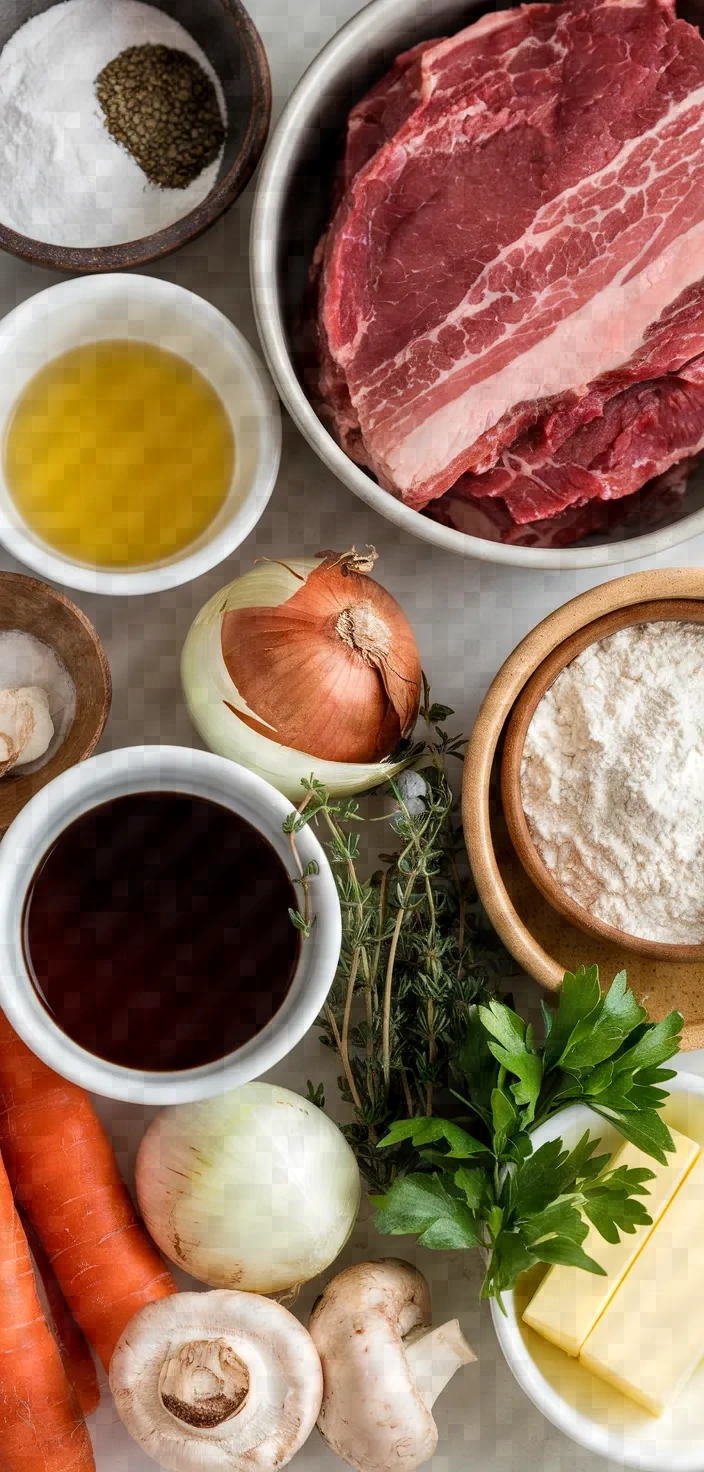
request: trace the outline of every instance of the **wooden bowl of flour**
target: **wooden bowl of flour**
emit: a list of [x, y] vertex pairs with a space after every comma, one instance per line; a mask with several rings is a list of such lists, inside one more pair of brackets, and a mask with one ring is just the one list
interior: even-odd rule
[[590, 937], [601, 937], [626, 950], [642, 956], [687, 961], [704, 960], [704, 944], [671, 944], [644, 939], [609, 925], [570, 897], [543, 860], [534, 842], [523, 805], [521, 775], [525, 742], [531, 722], [540, 702], [564, 669], [579, 655], [595, 643], [627, 627], [657, 621], [704, 623], [704, 600], [675, 598], [644, 601], [616, 609], [587, 624], [556, 647], [539, 666], [521, 693], [506, 729], [501, 766], [501, 802], [510, 840], [529, 878], [544, 897], [560, 914]]
[[[537, 883], [537, 872], [517, 854], [500, 792], [502, 757], [513, 715], [526, 691], [525, 731], [529, 723], [527, 690], [540, 670], [540, 688], [535, 684], [533, 708], [564, 665], [597, 638], [638, 620], [640, 605], [657, 603], [659, 619], [683, 617], [676, 604], [688, 600], [687, 621], [704, 619], [704, 568], [677, 568], [639, 573], [601, 585], [568, 602], [544, 620], [516, 647], [496, 676], [482, 704], [465, 756], [462, 805], [465, 840], [479, 896], [492, 924], [522, 968], [545, 988], [556, 991], [566, 970], [574, 971], [580, 964], [599, 964], [603, 984], [625, 966], [635, 993], [655, 1020], [676, 1007], [685, 1015], [684, 1046], [689, 1049], [704, 1046], [704, 947], [685, 957], [679, 947], [663, 946], [647, 955], [620, 932], [592, 924], [592, 917], [581, 910], [578, 923], [547, 885]], [[613, 616], [620, 620], [594, 634], [594, 623]], [[519, 744], [518, 714], [512, 739]]]

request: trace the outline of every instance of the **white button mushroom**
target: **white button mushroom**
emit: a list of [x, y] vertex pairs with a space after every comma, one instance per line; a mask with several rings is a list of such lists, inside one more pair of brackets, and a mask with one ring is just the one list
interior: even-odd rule
[[455, 1320], [432, 1330], [430, 1296], [427, 1281], [413, 1266], [400, 1260], [386, 1259], [351, 1266], [331, 1281], [313, 1309], [308, 1328], [319, 1353], [323, 1369], [324, 1391], [318, 1426], [325, 1441], [337, 1455], [360, 1472], [411, 1472], [433, 1456], [439, 1436], [431, 1411], [434, 1402], [457, 1369], [476, 1358]]
[[55, 733], [46, 692], [38, 686], [0, 689], [0, 776], [15, 766], [21, 767], [36, 760], [46, 752]]
[[285, 1465], [303, 1444], [315, 1424], [322, 1398], [322, 1373], [318, 1355], [308, 1331], [281, 1304], [255, 1294], [218, 1290], [206, 1293], [182, 1293], [150, 1304], [133, 1317], [118, 1343], [110, 1365], [110, 1384], [117, 1410], [130, 1435], [162, 1467], [172, 1472], [193, 1472], [197, 1469], [267, 1472]]

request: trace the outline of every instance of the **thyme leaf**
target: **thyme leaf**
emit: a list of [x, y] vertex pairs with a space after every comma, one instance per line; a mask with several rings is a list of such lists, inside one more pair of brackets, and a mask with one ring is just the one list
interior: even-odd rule
[[445, 729], [453, 710], [432, 701], [425, 676], [421, 712], [429, 735], [395, 754], [405, 769], [383, 788], [395, 810], [384, 818], [391, 849], [365, 868], [361, 855], [364, 846], [377, 848], [380, 818], [371, 811], [375, 799], [334, 799], [314, 776], [303, 783], [303, 801], [284, 823], [305, 897], [294, 924], [309, 924], [309, 879], [297, 858], [296, 833], [313, 822], [331, 861], [342, 913], [343, 939], [337, 973], [320, 1021], [322, 1042], [340, 1054], [342, 1098], [353, 1109], [353, 1122], [343, 1126], [369, 1185], [378, 1192], [411, 1167], [415, 1152], [411, 1137], [400, 1137], [381, 1154], [376, 1146], [397, 1120], [456, 1108], [451, 1089], [461, 1083], [460, 1055], [473, 1005], [491, 1001], [499, 974], [510, 964], [502, 945], [483, 921], [472, 881], [449, 774], [450, 760], [462, 756], [465, 742]]

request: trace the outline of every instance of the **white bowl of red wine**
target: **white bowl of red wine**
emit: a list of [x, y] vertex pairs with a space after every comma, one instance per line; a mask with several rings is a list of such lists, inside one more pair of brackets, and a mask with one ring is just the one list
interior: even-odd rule
[[[324, 851], [308, 825], [295, 834], [295, 855], [283, 827], [292, 805], [260, 777], [217, 755], [179, 747], [139, 746], [101, 754], [59, 776], [34, 797], [15, 820], [0, 850], [0, 1005], [26, 1044], [56, 1072], [104, 1096], [150, 1104], [170, 1104], [207, 1097], [255, 1078], [280, 1061], [312, 1026], [332, 983], [340, 950], [341, 924], [335, 884]], [[303, 889], [297, 865], [312, 872]]]

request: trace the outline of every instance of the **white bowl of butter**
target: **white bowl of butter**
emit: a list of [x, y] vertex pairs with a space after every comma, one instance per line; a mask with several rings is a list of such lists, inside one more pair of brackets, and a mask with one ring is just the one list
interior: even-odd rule
[[[644, 1472], [701, 1472], [704, 1467], [704, 1079], [681, 1071], [669, 1084], [670, 1095], [662, 1113], [670, 1127], [702, 1149], [699, 1158], [681, 1142], [675, 1159], [684, 1178], [661, 1215], [642, 1198], [655, 1221], [648, 1258], [643, 1247], [595, 1326], [579, 1358], [546, 1339], [522, 1320], [544, 1274], [542, 1269], [523, 1276], [514, 1291], [504, 1294], [505, 1316], [492, 1301], [493, 1321], [502, 1351], [517, 1381], [540, 1411], [574, 1441], [601, 1455]], [[572, 1106], [535, 1132], [534, 1148], [560, 1135], [566, 1146], [574, 1145], [586, 1129], [602, 1141], [604, 1150], [616, 1151], [624, 1142], [612, 1125], [583, 1106]], [[602, 1378], [604, 1371], [631, 1379], [655, 1402], [661, 1397], [667, 1402], [657, 1415]], [[573, 1274], [577, 1293], [591, 1299], [593, 1321], [595, 1300], [606, 1280], [578, 1270], [559, 1269]], [[697, 1365], [684, 1387], [670, 1400], [667, 1395], [688, 1359]], [[585, 1350], [606, 1361], [597, 1375], [584, 1362]], [[613, 1252], [601, 1238], [584, 1247], [601, 1261], [598, 1243], [608, 1252]], [[649, 1184], [655, 1201], [659, 1190], [661, 1207], [668, 1194], [657, 1179]], [[610, 1266], [602, 1251], [602, 1266]]]

